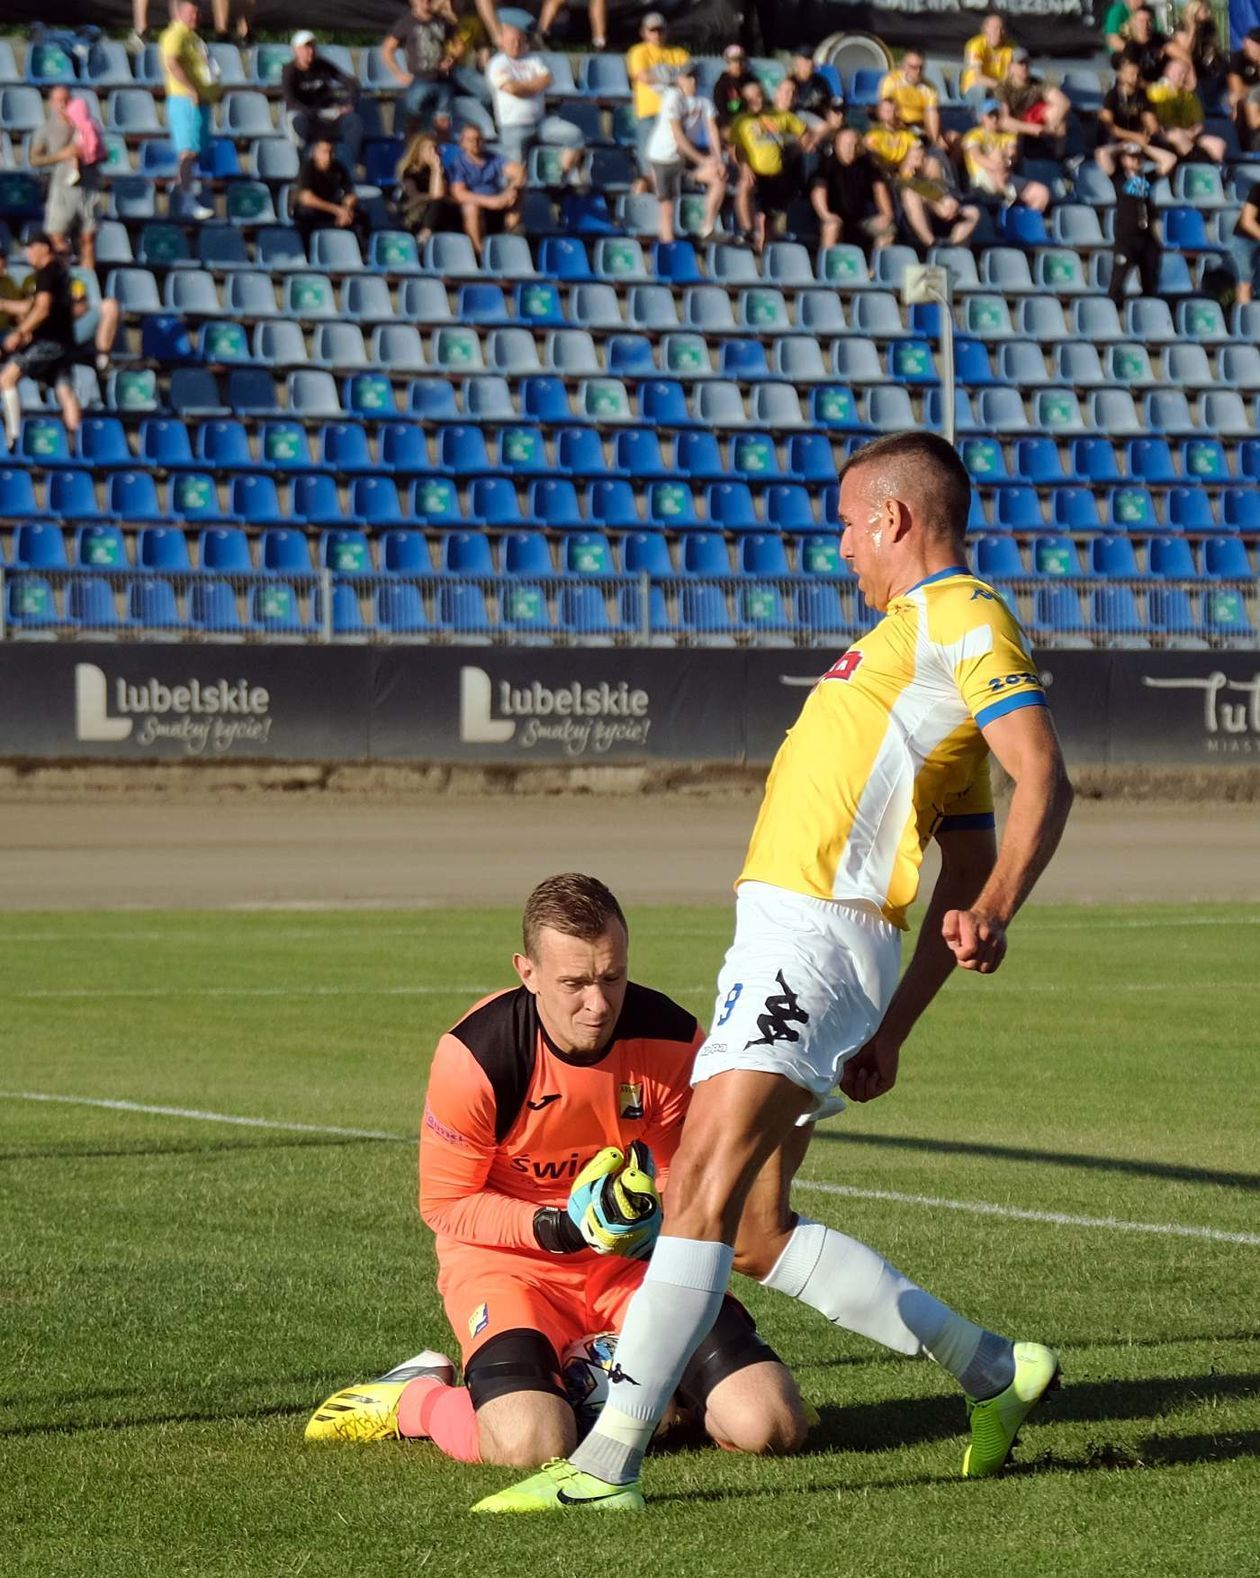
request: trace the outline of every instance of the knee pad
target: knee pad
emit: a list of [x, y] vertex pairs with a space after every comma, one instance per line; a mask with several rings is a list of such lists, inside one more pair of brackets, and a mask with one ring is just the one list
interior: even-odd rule
[[492, 1400], [516, 1392], [535, 1391], [566, 1398], [559, 1374], [560, 1364], [551, 1343], [538, 1331], [526, 1327], [501, 1332], [476, 1351], [465, 1366], [465, 1380], [476, 1410]]

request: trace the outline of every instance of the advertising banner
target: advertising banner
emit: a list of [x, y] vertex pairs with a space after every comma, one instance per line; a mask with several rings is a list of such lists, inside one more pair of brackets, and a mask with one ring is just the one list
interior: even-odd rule
[[[765, 763], [771, 759], [813, 685], [835, 656], [829, 649], [710, 649], [437, 647], [0, 642], [0, 755], [9, 760], [395, 761], [580, 764], [655, 762]], [[1046, 650], [1034, 654], [1071, 764], [1221, 765], [1260, 760], [1260, 651], [1160, 652]]]

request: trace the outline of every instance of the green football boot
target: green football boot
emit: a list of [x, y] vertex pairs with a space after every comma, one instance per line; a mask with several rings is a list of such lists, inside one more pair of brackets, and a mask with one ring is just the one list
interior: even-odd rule
[[577, 1469], [567, 1459], [557, 1458], [546, 1463], [538, 1473], [516, 1485], [483, 1499], [471, 1508], [473, 1513], [532, 1513], [562, 1511], [570, 1508], [606, 1511], [643, 1511], [646, 1506], [639, 1481], [624, 1485], [612, 1485]]
[[1034, 1406], [1058, 1383], [1060, 1371], [1059, 1357], [1052, 1349], [1037, 1343], [1020, 1342], [1014, 1345], [1015, 1374], [1012, 1383], [994, 1397], [981, 1401], [967, 1400], [971, 1439], [963, 1457], [962, 1477], [987, 1477], [999, 1472], [1008, 1459], [1017, 1439], [1019, 1429]]

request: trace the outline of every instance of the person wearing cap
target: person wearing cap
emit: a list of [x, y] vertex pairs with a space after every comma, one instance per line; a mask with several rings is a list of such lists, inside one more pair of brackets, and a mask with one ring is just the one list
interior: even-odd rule
[[748, 69], [744, 48], [736, 42], [724, 49], [723, 58], [726, 67], [715, 83], [713, 94], [716, 118], [720, 130], [725, 134], [734, 120], [746, 110], [745, 90], [753, 79]]
[[286, 126], [291, 139], [303, 149], [322, 131], [339, 142], [351, 166], [358, 165], [364, 132], [363, 122], [355, 109], [358, 93], [358, 82], [318, 52], [315, 35], [308, 30], [298, 30], [291, 39], [292, 59], [285, 65], [281, 80], [281, 90], [286, 110]]
[[796, 86], [795, 113], [810, 126], [817, 128], [823, 125], [833, 94], [832, 84], [816, 69], [812, 51], [805, 45], [796, 50], [793, 56], [790, 75]]
[[1226, 77], [1226, 98], [1243, 150], [1250, 152], [1260, 151], [1260, 27], [1253, 27], [1243, 38], [1239, 49], [1229, 56]]
[[994, 10], [984, 16], [980, 32], [969, 39], [964, 49], [964, 65], [959, 85], [965, 99], [974, 108], [994, 97], [997, 89], [1008, 74], [1014, 49], [1006, 36], [1002, 16]]
[[888, 72], [880, 82], [878, 98], [893, 100], [901, 125], [935, 145], [944, 145], [940, 118], [938, 90], [925, 79], [925, 59], [922, 51], [912, 48], [907, 50], [898, 69]]
[[1142, 294], [1156, 295], [1163, 248], [1159, 237], [1151, 182], [1148, 172], [1151, 163], [1159, 175], [1169, 175], [1177, 161], [1167, 149], [1144, 149], [1130, 142], [1097, 150], [1098, 163], [1112, 181], [1116, 196], [1114, 215], [1114, 249], [1108, 294], [1118, 305], [1124, 299], [1129, 278], [1134, 269], [1138, 271]]
[[637, 157], [642, 177], [637, 189], [645, 191], [649, 172], [647, 148], [660, 112], [662, 92], [673, 80], [679, 69], [691, 60], [688, 49], [667, 44], [667, 26], [665, 18], [659, 11], [650, 11], [642, 20], [639, 41], [627, 51], [625, 64], [633, 95]]
[[1189, 68], [1183, 59], [1167, 57], [1163, 78], [1147, 87], [1147, 95], [1160, 127], [1160, 142], [1183, 159], [1198, 153], [1214, 163], [1221, 163], [1227, 155], [1225, 139], [1205, 132], [1205, 112], [1201, 99], [1187, 84]]
[[33, 272], [33, 294], [15, 327], [4, 338], [1, 346], [7, 359], [0, 371], [0, 405], [3, 409], [4, 427], [10, 450], [16, 449], [20, 433], [21, 417], [20, 381], [24, 376], [54, 388], [68, 434], [73, 437], [81, 423], [81, 410], [72, 379], [77, 351], [70, 277], [46, 233], [37, 232], [26, 243], [26, 258]]
[[1019, 136], [1041, 138], [1048, 144], [1051, 156], [1061, 158], [1064, 152], [1067, 120], [1071, 108], [1069, 99], [1059, 88], [1048, 85], [1030, 72], [1030, 58], [1026, 50], [1018, 49], [1013, 54], [1008, 74], [995, 95], [1003, 107], [1000, 123], [1001, 129]]
[[726, 194], [726, 170], [712, 104], [698, 94], [696, 68], [690, 63], [680, 68], [673, 84], [661, 93], [662, 107], [647, 147], [654, 189], [660, 204], [659, 239], [667, 244], [675, 239], [674, 215], [675, 203], [682, 191], [684, 176], [688, 174], [706, 189], [707, 197], [700, 239], [707, 239], [715, 229]]
[[962, 154], [972, 190], [1002, 198], [1007, 203], [1018, 201], [1038, 212], [1044, 212], [1050, 203], [1050, 190], [1042, 183], [1019, 176], [1014, 172], [1019, 140], [1017, 134], [1002, 130], [1000, 123], [1003, 107], [999, 99], [991, 98], [980, 104], [980, 123], [964, 135], [961, 141]]

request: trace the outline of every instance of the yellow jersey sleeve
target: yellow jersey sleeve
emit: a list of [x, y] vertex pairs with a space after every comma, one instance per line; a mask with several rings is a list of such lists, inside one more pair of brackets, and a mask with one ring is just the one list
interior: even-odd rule
[[1041, 679], [1033, 663], [1022, 631], [1004, 601], [994, 592], [976, 583], [970, 604], [971, 628], [966, 637], [952, 648], [953, 677], [963, 701], [980, 729], [1010, 712], [1026, 706], [1047, 705]]

